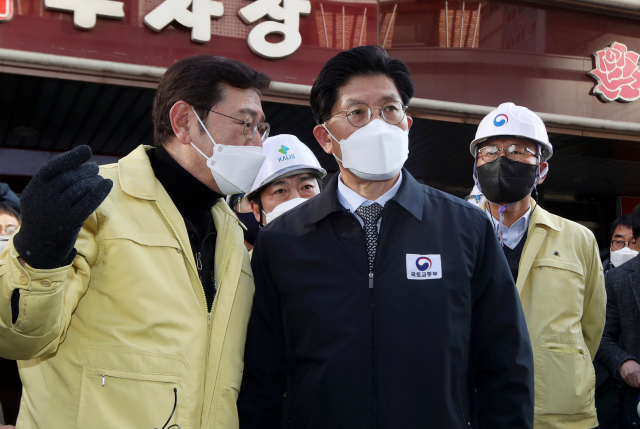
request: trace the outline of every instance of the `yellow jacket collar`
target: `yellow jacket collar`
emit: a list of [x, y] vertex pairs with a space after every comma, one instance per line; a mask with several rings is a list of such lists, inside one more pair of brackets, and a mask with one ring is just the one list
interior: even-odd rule
[[151, 163], [146, 152], [153, 147], [145, 145], [140, 145], [128, 155], [118, 161], [120, 185], [124, 193], [138, 199], [153, 200], [157, 200], [157, 189], [158, 183], [152, 168]]
[[561, 231], [561, 228], [558, 222], [557, 218], [547, 211], [538, 206], [536, 209], [536, 203], [532, 198], [531, 202], [533, 210], [531, 217], [530, 222], [537, 226], [538, 225], [544, 225], [552, 229], [557, 231]]
[[[118, 164], [119, 168], [119, 178], [121, 187], [124, 193], [138, 199], [149, 200], [156, 201], [158, 196], [157, 187], [162, 186], [155, 177], [149, 158], [146, 152], [152, 148], [152, 146], [144, 145], [140, 145], [128, 155], [119, 160]], [[215, 211], [219, 210], [232, 218], [244, 228], [233, 212], [223, 199], [219, 199], [212, 209]]]

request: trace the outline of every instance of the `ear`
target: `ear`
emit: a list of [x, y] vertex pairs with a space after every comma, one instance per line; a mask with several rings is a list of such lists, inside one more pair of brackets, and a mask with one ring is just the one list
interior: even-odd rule
[[261, 223], [260, 211], [259, 206], [255, 201], [251, 201], [251, 209], [257, 222]]
[[409, 130], [411, 128], [413, 121], [412, 117], [408, 116], [407, 115], [408, 129]]
[[187, 145], [191, 143], [191, 138], [189, 128], [189, 114], [191, 110], [190, 105], [181, 100], [173, 105], [169, 113], [173, 131], [180, 143]]
[[321, 123], [314, 128], [313, 133], [316, 139], [323, 149], [327, 154], [333, 154], [333, 141], [330, 135]]
[[[548, 164], [546, 161], [540, 163], [540, 170], [541, 172], [545, 170], [547, 168]], [[542, 184], [546, 178], [547, 176], [547, 174], [545, 174], [545, 176], [540, 177], [538, 184]]]

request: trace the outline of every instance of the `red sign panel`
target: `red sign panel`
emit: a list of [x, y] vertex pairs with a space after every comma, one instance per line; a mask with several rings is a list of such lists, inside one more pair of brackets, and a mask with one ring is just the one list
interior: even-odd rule
[[[598, 68], [606, 78], [609, 97], [629, 101], [638, 94], [633, 61], [640, 50], [640, 20], [541, 5], [522, 0], [486, 1], [404, 0], [30, 0], [19, 0], [12, 22], [0, 24], [0, 48], [126, 63], [166, 67], [189, 55], [214, 54], [232, 57], [268, 74], [277, 82], [312, 85], [325, 62], [341, 51], [360, 45], [380, 45], [409, 66], [416, 86], [416, 97], [485, 106], [495, 106], [510, 101], [538, 112], [640, 123], [640, 111], [635, 104], [605, 103], [589, 94], [595, 86], [588, 72], [594, 69], [592, 54], [617, 40], [616, 50], [604, 55]], [[609, 67], [614, 56], [620, 71]], [[622, 65], [622, 44], [627, 48]], [[620, 72], [626, 81], [616, 80]]]
[[640, 197], [628, 197], [622, 196], [624, 197], [619, 197], [619, 201], [620, 215], [628, 214], [633, 212], [634, 208], [640, 204]]
[[12, 18], [13, 14], [13, 0], [0, 0], [0, 21], [8, 21]]

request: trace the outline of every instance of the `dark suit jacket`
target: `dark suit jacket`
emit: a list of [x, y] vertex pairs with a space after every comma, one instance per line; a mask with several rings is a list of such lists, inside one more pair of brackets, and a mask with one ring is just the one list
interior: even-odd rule
[[597, 357], [614, 376], [621, 388], [620, 407], [620, 420], [621, 428], [630, 427], [629, 416], [634, 416], [635, 420], [640, 422], [636, 410], [640, 389], [633, 388], [623, 382], [619, 370], [621, 364], [628, 359], [633, 359], [640, 362], [640, 255], [626, 263], [607, 272], [605, 279], [607, 294], [607, 305], [606, 324]]
[[[474, 429], [475, 405], [480, 429], [525, 429], [533, 427], [533, 358], [525, 320], [514, 281], [489, 219], [482, 211], [459, 199], [418, 183], [405, 169], [397, 195], [384, 205], [373, 272], [370, 277], [365, 236], [357, 218], [340, 204], [337, 193], [338, 175], [334, 177], [320, 194], [277, 218], [257, 234], [252, 261], [256, 290], [246, 341], [244, 374], [238, 402], [241, 429], [360, 429], [376, 427], [387, 429]], [[417, 268], [418, 258], [429, 260], [429, 267]]]

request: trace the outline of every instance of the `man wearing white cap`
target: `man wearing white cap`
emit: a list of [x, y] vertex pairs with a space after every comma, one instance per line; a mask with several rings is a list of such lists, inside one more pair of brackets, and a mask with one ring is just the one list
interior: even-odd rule
[[326, 171], [321, 167], [319, 162], [311, 150], [294, 135], [283, 134], [269, 138], [263, 143], [262, 154], [265, 158], [264, 162], [247, 197], [251, 204], [251, 208], [258, 223], [263, 226], [282, 214], [316, 195], [320, 192], [320, 180], [326, 175]]
[[591, 231], [583, 226], [552, 214], [537, 206], [530, 195], [536, 186], [545, 180], [553, 150], [543, 122], [534, 112], [511, 103], [503, 103], [482, 120], [470, 148], [475, 159], [474, 180], [487, 201], [482, 207], [493, 223], [518, 289], [532, 344], [535, 366], [535, 393], [534, 428], [563, 428], [590, 429], [598, 426], [594, 401], [595, 377], [592, 361], [597, 351], [604, 328], [606, 299], [603, 274], [597, 243]]

